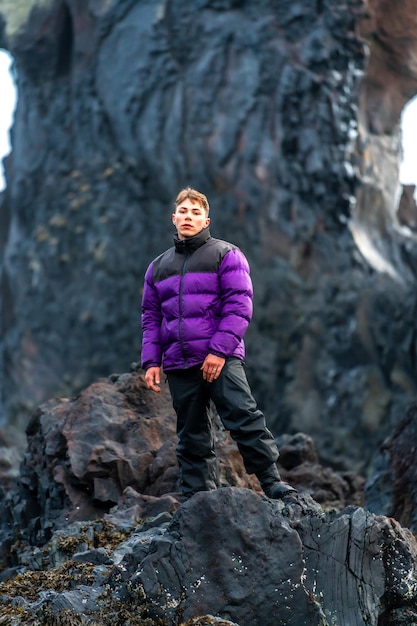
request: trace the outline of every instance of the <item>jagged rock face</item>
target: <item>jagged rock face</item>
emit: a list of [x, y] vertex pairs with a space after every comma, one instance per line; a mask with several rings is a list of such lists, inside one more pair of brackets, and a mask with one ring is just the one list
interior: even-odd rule
[[[350, 474], [340, 475], [320, 466], [313, 441], [303, 434], [282, 437], [280, 442], [282, 475], [297, 486], [298, 492], [276, 502], [261, 495], [256, 479], [247, 476], [236, 448], [225, 432], [218, 428], [216, 440], [222, 482], [216, 490], [198, 493], [183, 503], [176, 492], [175, 421], [166, 384], [157, 395], [146, 389], [142, 375], [131, 373], [97, 381], [75, 398], [51, 400], [39, 408], [27, 427], [28, 446], [17, 485], [0, 502], [0, 619], [7, 623], [84, 623], [84, 617], [104, 626], [128, 624], [140, 626], [204, 626], [215, 623], [236, 626], [276, 626], [277, 618], [288, 626], [310, 626], [337, 623], [353, 626], [411, 626], [417, 623], [417, 545], [414, 535], [391, 518], [381, 517], [349, 504], [360, 504], [361, 478]], [[400, 474], [399, 453], [404, 455], [402, 471], [408, 467], [415, 419], [415, 406], [388, 447]], [[406, 509], [416, 506], [409, 498]]]
[[[332, 516], [324, 515], [308, 501], [301, 501], [299, 507], [290, 505], [282, 511], [282, 504], [260, 501], [258, 496], [247, 491], [226, 489], [210, 495], [198, 494], [178, 511], [166, 535], [155, 540], [152, 551], [142, 562], [133, 580], [142, 585], [147, 596], [158, 610], [157, 615], [174, 625], [180, 609], [186, 619], [205, 612], [229, 617], [243, 626], [275, 626], [278, 620], [287, 626], [309, 626], [336, 623], [358, 626], [381, 623], [394, 624], [392, 620], [396, 612], [407, 605], [407, 595], [415, 607], [415, 560], [417, 545], [412, 534], [385, 518], [376, 518], [359, 509]], [[409, 575], [409, 583], [404, 583], [406, 571]]]
[[[368, 0], [368, 19], [361, 21], [359, 28], [369, 45], [369, 57], [359, 99], [359, 129], [358, 152], [360, 163], [361, 184], [358, 190], [352, 230], [357, 245], [373, 267], [381, 268], [394, 277], [406, 279], [410, 271], [408, 264], [399, 257], [397, 246], [392, 246], [392, 240], [385, 231], [398, 228], [398, 220], [415, 231], [415, 201], [409, 202], [413, 210], [400, 217], [397, 212], [401, 203], [402, 189], [399, 181], [400, 147], [399, 122], [403, 106], [417, 93], [417, 66], [416, 62], [417, 48], [415, 33], [417, 26], [417, 17], [413, 0], [405, 0], [398, 4], [383, 0]], [[412, 238], [407, 246], [413, 246]], [[412, 273], [415, 273], [413, 262]]]
[[417, 475], [415, 459], [417, 435], [417, 405], [414, 401], [408, 409], [406, 415], [394, 430], [381, 447], [379, 455], [375, 455], [375, 470], [372, 479], [367, 485], [367, 506], [371, 512], [379, 512], [396, 519], [415, 533], [417, 532]]
[[[240, 245], [250, 259], [255, 287], [255, 318], [247, 337], [249, 374], [256, 394], [275, 433], [304, 431], [314, 437], [321, 458], [342, 469], [366, 469], [373, 451], [415, 390], [415, 344], [413, 332], [414, 242], [404, 247], [388, 224], [395, 212], [388, 196], [377, 192], [385, 167], [374, 167], [368, 185], [370, 158], [365, 150], [368, 134], [384, 138], [394, 146], [390, 158], [399, 159], [398, 129], [362, 112], [377, 92], [361, 80], [374, 65], [375, 45], [367, 48], [383, 32], [388, 49], [397, 34], [376, 2], [367, 7], [359, 0], [312, 3], [304, 1], [256, 2], [170, 0], [163, 2], [47, 0], [20, 5], [0, 0], [0, 43], [15, 55], [19, 97], [12, 137], [13, 150], [5, 165], [8, 186], [1, 203], [1, 390], [3, 419], [24, 425], [33, 408], [51, 396], [72, 394], [99, 376], [126, 369], [139, 349], [139, 305], [143, 273], [150, 260], [171, 243], [170, 211], [178, 188], [190, 184], [207, 193], [212, 205], [212, 233]], [[402, 54], [382, 58], [380, 66], [403, 67], [415, 44], [406, 38]], [[373, 231], [377, 229], [384, 274], [373, 271]], [[405, 25], [413, 9], [405, 1], [390, 10]], [[409, 64], [410, 74], [401, 84], [403, 100], [412, 95], [415, 71]], [[402, 106], [392, 109], [385, 99], [384, 111], [398, 117]]]
[[206, 626], [213, 624], [232, 626], [322, 626], [326, 624], [345, 624], [351, 626], [412, 626], [417, 623], [416, 580], [417, 543], [412, 534], [389, 519], [351, 508], [339, 513], [325, 513], [308, 495], [287, 503], [271, 501], [247, 489], [226, 488], [215, 491], [198, 493], [181, 506], [173, 516], [165, 513], [129, 526], [115, 516], [112, 523], [107, 520], [73, 525], [53, 536], [42, 552], [28, 549], [21, 557], [27, 568], [20, 576], [0, 584], [0, 617], [18, 625], [35, 619], [42, 623], [83, 623], [87, 619], [104, 626], [127, 624], [142, 626]]
[[[162, 384], [161, 393], [157, 395], [147, 389], [142, 375], [132, 373], [96, 381], [75, 398], [51, 400], [37, 409], [27, 427], [28, 444], [18, 476], [0, 501], [0, 560], [10, 561], [10, 549], [21, 536], [34, 545], [43, 545], [54, 530], [64, 528], [73, 522], [101, 518], [115, 507], [125, 518], [136, 522], [145, 516], [155, 515], [164, 510], [173, 511], [179, 506], [178, 471], [175, 450], [177, 441], [175, 415], [172, 408], [167, 384]], [[363, 505], [364, 479], [353, 473], [337, 473], [320, 465], [314, 442], [299, 432], [296, 436], [287, 436], [279, 440], [281, 473], [283, 478], [328, 509], [340, 510], [350, 504]], [[255, 476], [247, 474], [236, 445], [220, 424], [220, 420], [215, 420], [219, 486], [245, 487], [260, 492], [260, 485]]]

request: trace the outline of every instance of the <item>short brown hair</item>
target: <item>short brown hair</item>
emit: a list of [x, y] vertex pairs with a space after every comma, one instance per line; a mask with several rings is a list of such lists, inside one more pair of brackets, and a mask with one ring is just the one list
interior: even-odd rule
[[200, 192], [190, 187], [186, 187], [178, 193], [175, 202], [175, 208], [188, 197], [191, 201], [198, 202], [205, 211], [207, 216], [209, 212], [209, 204], [206, 196]]

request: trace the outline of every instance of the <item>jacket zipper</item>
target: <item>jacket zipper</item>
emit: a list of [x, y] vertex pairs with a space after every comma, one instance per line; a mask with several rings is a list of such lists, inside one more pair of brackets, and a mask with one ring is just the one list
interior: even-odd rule
[[179, 296], [179, 336], [185, 370], [188, 366], [188, 360], [185, 354], [183, 339], [183, 289], [184, 277], [186, 272], [186, 268], [187, 264], [190, 254], [186, 252], [181, 275], [180, 287]]

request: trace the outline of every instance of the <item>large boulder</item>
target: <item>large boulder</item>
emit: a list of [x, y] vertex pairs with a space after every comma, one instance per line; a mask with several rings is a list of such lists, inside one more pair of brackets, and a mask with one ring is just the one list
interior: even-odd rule
[[394, 615], [399, 615], [401, 607], [414, 606], [414, 624], [416, 619], [417, 580], [416, 573], [417, 544], [411, 533], [388, 519], [374, 516], [361, 509], [348, 509], [337, 515], [326, 515], [308, 499], [300, 499], [299, 505], [285, 505], [266, 500], [246, 490], [224, 489], [212, 494], [199, 494], [179, 510], [165, 535], [155, 540], [149, 555], [144, 558], [133, 579], [142, 585], [147, 597], [158, 610], [155, 614], [174, 625], [179, 612], [187, 619], [199, 614], [210, 613], [231, 619], [243, 626], [276, 626], [277, 622], [290, 626], [320, 626], [333, 623], [357, 626], [384, 624], [395, 624]]

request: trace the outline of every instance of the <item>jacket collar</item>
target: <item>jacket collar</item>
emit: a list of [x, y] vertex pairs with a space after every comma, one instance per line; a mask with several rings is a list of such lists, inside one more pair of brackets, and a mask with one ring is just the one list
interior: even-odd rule
[[208, 225], [207, 227], [195, 235], [184, 240], [180, 240], [176, 234], [174, 237], [174, 243], [176, 252], [183, 254], [185, 254], [193, 252], [208, 241], [211, 237]]

